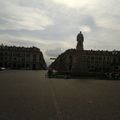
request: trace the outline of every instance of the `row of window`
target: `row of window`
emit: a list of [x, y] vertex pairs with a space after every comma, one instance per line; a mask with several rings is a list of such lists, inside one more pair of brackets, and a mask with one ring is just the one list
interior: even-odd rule
[[23, 54], [17, 53], [8, 53], [4, 52], [6, 53], [1, 52], [0, 55], [1, 56], [15, 56], [22, 57], [23, 56], [30, 57], [30, 54], [21, 53]]
[[36, 67], [37, 65], [34, 63], [31, 64], [29, 63], [24, 64], [26, 63], [5, 63], [7, 62], [3, 63], [0, 62], [0, 67], [11, 68], [15, 69], [13, 68], [20, 69], [24, 69], [22, 68], [28, 69], [32, 69]]
[[113, 61], [120, 62], [120, 57], [107, 57], [103, 56], [99, 57], [93, 56], [88, 56], [90, 57], [85, 57], [88, 62], [99, 62], [97, 63], [102, 62], [109, 62], [109, 63]]
[[96, 56], [89, 56], [87, 57], [85, 56], [86, 59], [91, 60], [96, 60], [100, 61], [104, 60], [108, 61], [112, 59], [112, 57], [104, 56], [98, 56], [100, 57]]
[[0, 61], [22, 61], [20, 62], [29, 61], [41, 61], [41, 56], [39, 56], [33, 55], [33, 58], [23, 57], [15, 57], [7, 56], [9, 57], [4, 56], [6, 57], [0, 56]]

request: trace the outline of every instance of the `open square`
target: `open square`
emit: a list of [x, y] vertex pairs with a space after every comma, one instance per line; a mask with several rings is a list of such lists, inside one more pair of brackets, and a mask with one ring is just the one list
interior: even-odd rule
[[46, 71], [23, 71], [7, 70], [5, 71], [1, 71], [0, 74], [0, 120], [119, 120], [120, 118], [120, 82], [119, 80], [113, 81], [115, 80], [104, 80], [82, 79], [57, 79], [53, 78], [49, 79], [50, 78], [45, 77]]

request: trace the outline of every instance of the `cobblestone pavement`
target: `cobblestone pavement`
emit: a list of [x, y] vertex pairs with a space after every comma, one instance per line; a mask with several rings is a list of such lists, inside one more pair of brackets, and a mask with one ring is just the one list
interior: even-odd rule
[[120, 120], [120, 81], [108, 80], [104, 80], [82, 79], [49, 79], [45, 77], [45, 71], [16, 71], [10, 70], [12, 71], [0, 71], [0, 120]]

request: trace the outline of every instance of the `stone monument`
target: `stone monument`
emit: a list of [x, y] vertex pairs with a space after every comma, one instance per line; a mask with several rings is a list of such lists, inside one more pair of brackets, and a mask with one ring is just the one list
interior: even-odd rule
[[84, 37], [81, 31], [80, 32], [77, 36], [77, 44], [76, 49], [79, 50], [84, 50], [83, 45]]

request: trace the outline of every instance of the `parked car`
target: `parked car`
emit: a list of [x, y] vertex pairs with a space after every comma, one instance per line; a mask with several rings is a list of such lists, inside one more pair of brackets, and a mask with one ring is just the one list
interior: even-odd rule
[[6, 68], [2, 67], [0, 67], [1, 72], [2, 70], [6, 70]]
[[48, 69], [47, 77], [48, 76], [50, 78], [62, 78], [69, 79], [70, 78], [70, 74], [67, 72], [61, 72], [54, 69], [50, 69], [52, 68]]

